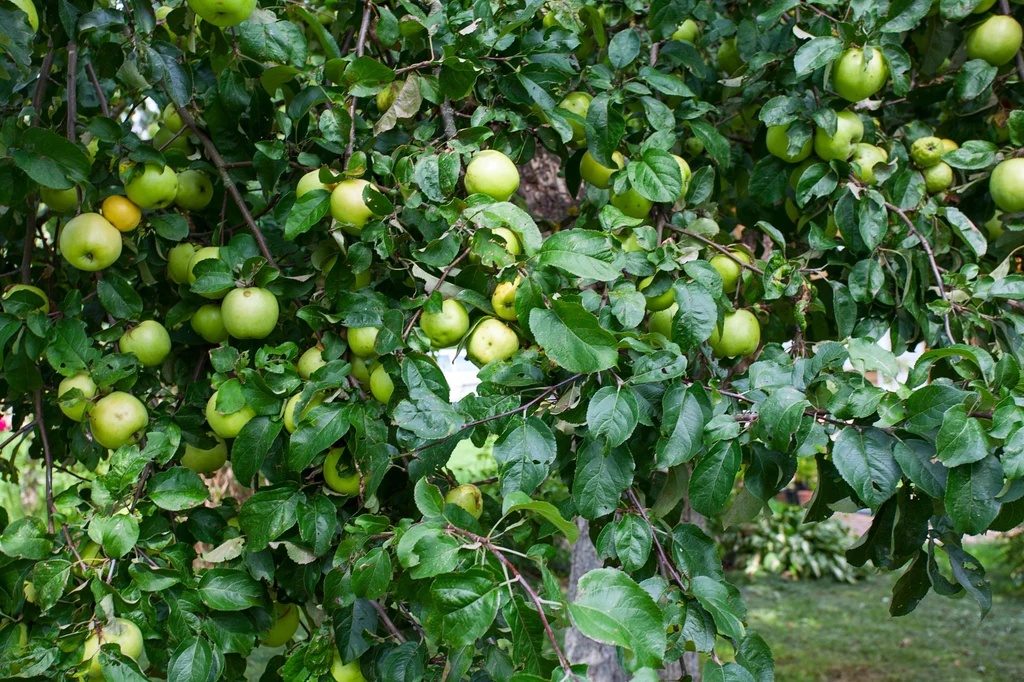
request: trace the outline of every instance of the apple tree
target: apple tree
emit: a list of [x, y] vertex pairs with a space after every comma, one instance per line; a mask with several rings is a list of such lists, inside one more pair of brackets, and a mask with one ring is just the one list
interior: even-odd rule
[[[0, 677], [64, 680], [381, 680], [579, 681], [604, 675], [566, 657], [566, 630], [617, 647], [619, 666], [645, 682], [689, 652], [704, 653], [704, 680], [739, 682], [774, 680], [771, 644], [746, 627], [744, 602], [724, 573], [713, 542], [683, 510], [738, 523], [758, 518], [804, 458], [813, 459], [820, 480], [805, 520], [870, 508], [873, 525], [846, 555], [851, 563], [899, 573], [889, 611], [904, 616], [923, 599], [970, 595], [984, 614], [993, 602], [984, 569], [962, 538], [1024, 523], [1024, 283], [1019, 250], [1024, 241], [1024, 134], [1020, 10], [1005, 0], [755, 0], [506, 0], [188, 1], [156, 6], [144, 0], [5, 0], [0, 6], [0, 253], [3, 259], [0, 395], [14, 426], [4, 446], [28, 445], [30, 464], [45, 480], [45, 514], [0, 517]], [[539, 216], [519, 170], [552, 159], [575, 204], [567, 217]], [[495, 480], [458, 481], [447, 464], [457, 443], [494, 444]], [[476, 393], [455, 399], [434, 349], [462, 348], [480, 370]], [[566, 556], [577, 539], [582, 518], [604, 564], [567, 586]], [[23, 480], [13, 458], [0, 463], [5, 480]]]

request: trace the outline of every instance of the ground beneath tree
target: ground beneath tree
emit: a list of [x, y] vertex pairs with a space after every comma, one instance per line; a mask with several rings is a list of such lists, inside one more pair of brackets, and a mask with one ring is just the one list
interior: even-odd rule
[[752, 583], [736, 576], [748, 607], [749, 627], [765, 637], [776, 657], [776, 679], [785, 682], [1016, 682], [1024, 679], [1024, 659], [1019, 652], [1024, 636], [1024, 597], [1011, 593], [1008, 579], [997, 568], [992, 576], [995, 595], [992, 612], [980, 623], [978, 605], [971, 599], [947, 599], [931, 593], [911, 616], [893, 619], [887, 614], [894, 576], [876, 575], [853, 586], [826, 581], [797, 583], [774, 578], [759, 578]]

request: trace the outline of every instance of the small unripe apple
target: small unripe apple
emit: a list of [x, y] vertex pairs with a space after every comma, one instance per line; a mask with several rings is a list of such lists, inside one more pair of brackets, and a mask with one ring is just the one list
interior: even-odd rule
[[97, 386], [88, 373], [83, 371], [62, 380], [58, 386], [57, 394], [59, 398], [73, 389], [78, 389], [82, 391], [83, 397], [75, 401], [75, 404], [69, 407], [60, 406], [61, 411], [70, 419], [80, 423], [83, 419], [85, 410], [91, 400], [97, 393]]
[[202, 19], [216, 26], [224, 28], [240, 24], [250, 17], [256, 6], [256, 0], [188, 0], [187, 5]]
[[141, 208], [149, 210], [167, 207], [174, 201], [178, 185], [177, 175], [171, 167], [165, 166], [161, 169], [157, 164], [147, 163], [141, 173], [137, 173], [125, 187], [125, 191], [129, 199]]
[[952, 169], [947, 163], [939, 161], [939, 163], [924, 169], [923, 173], [926, 185], [926, 189], [928, 193], [933, 194], [944, 191], [952, 184], [954, 177]]
[[306, 173], [300, 178], [296, 186], [296, 197], [300, 198], [308, 192], [316, 190], [324, 190], [331, 191], [336, 186], [332, 184], [330, 185], [322, 183], [319, 178], [320, 170], [317, 169]]
[[688, 186], [692, 176], [692, 173], [689, 164], [681, 157], [672, 153], [672, 158], [676, 161], [680, 169], [681, 179], [681, 190], [676, 200], [683, 198], [686, 194], [688, 190]]
[[220, 469], [226, 462], [228, 455], [227, 445], [223, 438], [216, 434], [211, 434], [217, 442], [211, 449], [201, 449], [186, 442], [185, 451], [180, 460], [181, 465], [200, 474], [210, 474]]
[[993, 201], [1003, 212], [1016, 213], [1024, 211], [1024, 158], [1012, 158], [1005, 160], [998, 164], [991, 174], [989, 188]]
[[323, 403], [324, 396], [318, 393], [313, 396], [306, 404], [306, 405], [296, 420], [295, 409], [301, 397], [301, 393], [297, 393], [289, 398], [285, 405], [283, 413], [283, 422], [286, 429], [289, 433], [294, 433], [298, 426], [310, 411]]
[[501, 361], [513, 356], [519, 347], [519, 338], [513, 330], [502, 322], [494, 318], [489, 318], [482, 321], [474, 330], [467, 347], [467, 354], [469, 359], [481, 365], [487, 364], [493, 361]]
[[728, 74], [731, 75], [740, 69], [744, 63], [738, 52], [737, 45], [737, 39], [734, 37], [726, 40], [721, 44], [717, 52], [717, 59], [719, 67]]
[[173, 282], [177, 284], [182, 284], [189, 281], [189, 264], [192, 257], [196, 251], [195, 245], [186, 242], [180, 243], [171, 248], [167, 256], [168, 263], [167, 268], [168, 277]]
[[807, 158], [811, 153], [813, 145], [811, 135], [802, 146], [798, 153], [792, 154], [788, 152], [789, 140], [788, 131], [790, 124], [775, 126], [770, 126], [767, 131], [766, 138], [766, 145], [769, 153], [789, 163], [797, 163]]
[[864, 51], [858, 48], [852, 48], [847, 50], [838, 58], [833, 67], [832, 74], [833, 87], [840, 96], [851, 102], [858, 102], [874, 95], [884, 86], [888, 78], [888, 68], [880, 50], [871, 47], [870, 59], [866, 59]]
[[485, 194], [498, 201], [508, 201], [518, 188], [520, 183], [520, 178], [518, 170], [514, 163], [505, 155], [501, 152], [496, 150], [485, 150], [476, 154], [466, 168], [464, 183], [466, 194]]
[[307, 380], [319, 369], [327, 364], [322, 355], [323, 347], [318, 344], [306, 350], [299, 358], [296, 365], [297, 372], [303, 380]]
[[749, 356], [756, 352], [760, 342], [760, 325], [756, 317], [749, 310], [741, 309], [725, 315], [720, 332], [717, 324], [710, 337], [708, 342], [715, 356], [720, 357], [726, 357]]
[[482, 514], [483, 508], [483, 503], [482, 494], [478, 487], [472, 484], [464, 484], [450, 490], [445, 497], [446, 504], [452, 504], [460, 507], [476, 519], [479, 519]]
[[351, 366], [350, 374], [361, 384], [368, 384], [370, 377], [370, 369], [367, 365], [366, 360], [354, 353], [350, 353], [349, 361]]
[[920, 168], [928, 168], [937, 164], [941, 161], [941, 156], [945, 150], [945, 146], [943, 142], [940, 138], [932, 136], [928, 136], [916, 139], [911, 147], [910, 154], [912, 162]]
[[607, 189], [610, 183], [610, 179], [615, 170], [625, 167], [625, 160], [623, 156], [620, 152], [614, 152], [612, 158], [616, 165], [615, 169], [605, 167], [596, 161], [588, 150], [582, 158], [580, 164], [580, 175], [587, 182], [596, 187], [603, 189]]
[[957, 142], [951, 139], [943, 138], [942, 141], [943, 149], [943, 153], [954, 151], [960, 148]]
[[394, 383], [382, 365], [378, 363], [371, 372], [369, 382], [371, 392], [375, 399], [384, 404], [387, 405], [394, 391]]
[[61, 230], [59, 238], [60, 251], [66, 260], [77, 269], [90, 272], [98, 271], [110, 266], [119, 258], [122, 248], [121, 233], [102, 216], [95, 213], [83, 213], [67, 222]]
[[[587, 115], [592, 98], [588, 93], [579, 91], [570, 93], [559, 103], [558, 107], [574, 114], [585, 120]], [[572, 136], [571, 143], [578, 144], [586, 140], [586, 130], [584, 126], [574, 120], [569, 121], [572, 131]]]
[[335, 682], [367, 682], [361, 672], [358, 659], [344, 664], [340, 655], [336, 649], [333, 657], [331, 668], [331, 674]]
[[123, 655], [135, 660], [139, 658], [143, 651], [143, 638], [141, 630], [132, 622], [126, 619], [116, 618], [113, 626], [101, 629], [98, 634], [93, 634], [85, 641], [82, 651], [82, 662], [90, 662], [87, 669], [89, 679], [98, 682], [105, 679], [99, 657], [99, 650], [103, 644], [116, 644]]
[[237, 339], [261, 339], [267, 337], [276, 327], [279, 316], [279, 304], [275, 295], [268, 290], [256, 287], [241, 289], [233, 289], [224, 298], [221, 305], [221, 312], [224, 325], [229, 335]]
[[517, 314], [515, 308], [515, 296], [521, 279], [518, 275], [514, 282], [503, 282], [498, 284], [491, 298], [491, 302], [497, 316], [505, 320], [514, 321], [518, 320]]
[[814, 139], [814, 151], [823, 161], [840, 160], [846, 160], [852, 155], [855, 145], [859, 143], [863, 137], [864, 131], [863, 123], [855, 113], [848, 111], [842, 111], [837, 114], [837, 128], [834, 135], [829, 136], [823, 127], [819, 127], [815, 130]]
[[876, 165], [887, 163], [889, 157], [885, 149], [866, 143], [857, 143], [854, 148], [850, 161], [855, 178], [866, 184], [874, 184], [876, 180], [873, 169]]
[[197, 170], [187, 170], [178, 174], [178, 184], [174, 202], [179, 208], [198, 211], [207, 207], [213, 198], [213, 186], [211, 181], [205, 173]]
[[375, 99], [379, 112], [383, 114], [390, 109], [404, 85], [404, 81], [393, 81], [384, 87], [385, 88], [376, 94]]
[[613, 193], [610, 200], [611, 205], [620, 210], [624, 215], [635, 218], [646, 218], [653, 206], [652, 202], [641, 195], [631, 188], [624, 193], [620, 195]]
[[34, 311], [48, 314], [51, 308], [49, 299], [45, 292], [40, 288], [32, 285], [22, 284], [16, 284], [11, 286], [3, 293], [3, 298], [6, 299], [17, 292], [22, 291], [28, 291], [40, 298], [42, 302]]
[[699, 36], [699, 25], [691, 19], [687, 19], [678, 26], [675, 32], [671, 35], [671, 39], [689, 42], [695, 44]]
[[375, 339], [380, 329], [376, 327], [347, 328], [347, 339], [350, 351], [361, 358], [370, 358], [378, 355], [374, 349]]
[[699, 138], [693, 137], [688, 137], [684, 143], [684, 149], [687, 154], [692, 157], [698, 155], [704, 151], [704, 144]]
[[969, 59], [982, 59], [994, 66], [1002, 66], [1013, 60], [1021, 47], [1024, 36], [1021, 25], [1012, 16], [1004, 15], [991, 15], [969, 33], [966, 42], [966, 51]]
[[465, 308], [458, 300], [448, 299], [443, 302], [441, 312], [435, 313], [423, 312], [420, 318], [419, 325], [435, 347], [442, 348], [454, 345], [465, 335], [469, 327], [469, 317]]
[[42, 187], [40, 191], [40, 197], [43, 203], [54, 213], [69, 213], [78, 208], [78, 196], [76, 187], [60, 190], [47, 187]]
[[205, 411], [207, 422], [216, 435], [226, 439], [236, 438], [241, 429], [255, 416], [255, 411], [246, 404], [236, 412], [225, 414], [217, 412], [216, 403], [219, 391], [215, 391], [208, 402]]
[[[646, 307], [648, 311], [659, 311], [664, 310], [674, 304], [675, 300], [674, 293], [674, 289], [671, 287], [662, 293], [654, 296], [649, 296], [645, 295]], [[654, 282], [654, 275], [641, 280], [637, 288], [638, 291], [642, 292]]]
[[[161, 120], [166, 128], [173, 134], [179, 132], [185, 125], [183, 120], [177, 110], [176, 105], [172, 102], [165, 106], [161, 113]], [[170, 13], [171, 8], [167, 7], [160, 7], [161, 10], [166, 9], [165, 15]]]
[[326, 485], [332, 490], [346, 496], [351, 497], [358, 495], [360, 490], [360, 477], [358, 473], [352, 466], [348, 459], [342, 460], [345, 450], [341, 447], [334, 447], [329, 450], [323, 466], [323, 474]]
[[103, 216], [117, 229], [121, 232], [129, 232], [135, 229], [141, 221], [142, 214], [140, 208], [127, 198], [119, 195], [111, 195], [104, 200], [101, 208]]
[[212, 344], [219, 344], [228, 338], [229, 334], [224, 324], [221, 306], [215, 303], [209, 303], [200, 307], [193, 315], [190, 321], [191, 328], [206, 341]]
[[292, 639], [299, 625], [299, 611], [297, 605], [282, 603], [274, 601], [274, 613], [275, 621], [273, 627], [261, 640], [262, 644], [269, 647], [276, 647], [284, 645]]
[[355, 236], [359, 236], [366, 223], [376, 216], [363, 200], [363, 189], [371, 183], [361, 179], [346, 179], [337, 184], [331, 194], [330, 207], [332, 217], [340, 223], [345, 231]]
[[115, 450], [124, 445], [136, 444], [143, 436], [148, 425], [148, 412], [145, 405], [131, 394], [119, 391], [115, 391], [103, 397], [92, 406], [88, 413], [90, 428], [94, 439], [105, 448]]
[[88, 540], [84, 545], [79, 548], [78, 553], [81, 558], [80, 562], [76, 560], [72, 568], [72, 573], [77, 577], [84, 580], [86, 577], [86, 571], [90, 569], [97, 569], [103, 566], [106, 561], [106, 557], [103, 554], [101, 546], [92, 540]]
[[653, 334], [660, 334], [671, 341], [672, 337], [672, 322], [675, 315], [678, 310], [678, 303], [673, 303], [669, 308], [650, 314], [648, 321], [648, 331]]
[[151, 320], [146, 320], [123, 334], [119, 341], [119, 348], [122, 353], [131, 353], [136, 355], [142, 365], [148, 367], [161, 364], [170, 352], [171, 348], [171, 341], [166, 328], [158, 322]]
[[[742, 266], [733, 259], [723, 254], [715, 255], [709, 262], [721, 276], [723, 283], [723, 292], [729, 294], [735, 292], [739, 282], [742, 270]], [[729, 250], [734, 258], [739, 260], [750, 265], [751, 260], [747, 253], [739, 249]]]

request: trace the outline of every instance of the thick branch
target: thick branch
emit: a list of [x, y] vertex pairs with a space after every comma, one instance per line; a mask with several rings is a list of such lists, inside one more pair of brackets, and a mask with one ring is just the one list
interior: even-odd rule
[[36, 411], [35, 421], [38, 427], [44, 451], [45, 473], [45, 492], [48, 528], [48, 532], [52, 534], [54, 530], [53, 516], [55, 509], [53, 498], [53, 462], [43, 412], [42, 392], [37, 389], [34, 393], [35, 413]]
[[103, 92], [91, 62], [87, 62], [85, 68], [91, 82], [98, 98], [103, 116], [109, 118], [110, 115], [108, 102]]
[[[467, 248], [443, 271], [440, 277], [428, 293], [428, 297], [441, 286], [453, 268], [467, 256], [471, 249]], [[403, 341], [407, 339], [414, 325], [422, 313], [422, 307], [416, 310], [409, 322], [402, 335]]]
[[277, 268], [277, 264], [270, 252], [263, 234], [250, 213], [240, 192], [230, 176], [224, 160], [209, 137], [200, 129], [191, 114], [183, 107], [175, 105], [178, 112], [187, 127], [198, 137], [205, 149], [210, 159], [218, 170], [226, 189], [230, 194], [257, 242], [260, 252], [271, 266]]

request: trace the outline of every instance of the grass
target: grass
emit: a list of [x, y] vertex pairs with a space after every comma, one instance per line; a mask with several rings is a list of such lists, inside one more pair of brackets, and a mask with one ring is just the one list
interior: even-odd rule
[[[897, 619], [888, 615], [891, 587], [897, 576], [880, 574], [853, 585], [822, 581], [793, 582], [775, 578], [759, 577], [753, 581], [734, 575], [747, 603], [749, 627], [763, 635], [776, 656], [776, 679], [786, 682], [1014, 682], [1024, 680], [1024, 660], [1019, 651], [1024, 632], [1024, 596], [1013, 594], [1005, 570], [996, 565], [990, 574], [995, 592], [992, 612], [981, 622], [978, 606], [971, 598], [949, 599], [930, 593], [912, 614]], [[981, 546], [981, 557], [987, 567], [996, 563], [993, 550]]]

